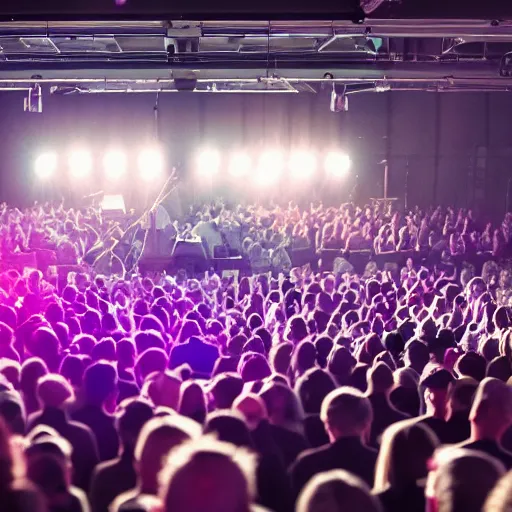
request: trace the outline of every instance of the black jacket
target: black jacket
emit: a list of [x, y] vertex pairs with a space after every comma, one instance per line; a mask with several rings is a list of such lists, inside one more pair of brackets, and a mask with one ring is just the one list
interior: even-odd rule
[[374, 472], [377, 456], [377, 451], [364, 445], [360, 439], [356, 437], [347, 437], [339, 439], [333, 443], [319, 448], [308, 450], [299, 455], [295, 463], [291, 466], [289, 471], [294, 495], [297, 496], [308, 481], [316, 474], [334, 469], [343, 469], [356, 475], [363, 479], [369, 486], [373, 486]]
[[114, 417], [108, 414], [100, 406], [90, 405], [87, 404], [71, 413], [73, 420], [78, 421], [88, 426], [92, 431], [96, 438], [100, 459], [102, 461], [113, 459], [118, 456], [119, 446], [119, 438], [114, 423]]

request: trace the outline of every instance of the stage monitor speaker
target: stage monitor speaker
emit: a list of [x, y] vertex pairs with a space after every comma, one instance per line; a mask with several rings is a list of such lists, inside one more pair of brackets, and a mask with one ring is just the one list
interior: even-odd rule
[[126, 210], [124, 197], [120, 194], [110, 195], [104, 195], [104, 196], [100, 204], [100, 207], [104, 215], [122, 215], [126, 214]]
[[183, 268], [190, 274], [198, 274], [209, 269], [209, 261], [204, 246], [200, 240], [186, 240], [177, 238], [172, 255], [174, 267], [178, 270]]

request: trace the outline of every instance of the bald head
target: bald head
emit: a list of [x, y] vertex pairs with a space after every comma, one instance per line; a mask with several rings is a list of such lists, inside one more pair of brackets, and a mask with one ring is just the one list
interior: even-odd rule
[[499, 440], [504, 432], [512, 423], [512, 390], [503, 381], [493, 378], [485, 378], [479, 385], [477, 390], [469, 418], [472, 424], [472, 433], [473, 437], [484, 438], [489, 438]]

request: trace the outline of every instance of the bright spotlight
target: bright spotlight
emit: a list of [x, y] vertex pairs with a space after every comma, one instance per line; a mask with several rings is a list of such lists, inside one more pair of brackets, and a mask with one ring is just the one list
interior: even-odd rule
[[251, 167], [251, 160], [250, 156], [246, 153], [242, 152], [235, 152], [231, 157], [229, 168], [229, 173], [234, 177], [240, 177], [249, 174]]
[[84, 179], [91, 173], [93, 164], [92, 159], [90, 152], [83, 150], [76, 150], [72, 151], [69, 157], [69, 162], [70, 172], [72, 177], [78, 179]]
[[198, 154], [197, 161], [197, 171], [199, 175], [206, 176], [210, 176], [218, 173], [220, 168], [221, 160], [220, 154], [217, 150], [211, 149], [204, 149]]
[[325, 160], [325, 166], [327, 173], [333, 176], [337, 177], [341, 177], [345, 176], [348, 172], [351, 166], [351, 161], [349, 156], [342, 152], [334, 151], [327, 154]]
[[316, 172], [317, 168], [317, 160], [316, 156], [313, 152], [302, 150], [299, 150], [292, 152], [289, 163], [290, 171], [292, 175], [298, 178], [309, 178]]
[[38, 178], [42, 180], [46, 180], [52, 177], [56, 171], [58, 159], [56, 153], [48, 152], [49, 153], [44, 153], [38, 156], [35, 161], [35, 173]]
[[163, 173], [164, 167], [164, 160], [161, 150], [154, 148], [144, 150], [140, 153], [138, 161], [140, 174], [141, 178], [146, 182], [150, 182], [158, 178]]
[[123, 151], [117, 150], [111, 150], [106, 153], [103, 161], [106, 178], [110, 181], [117, 181], [125, 175], [127, 167], [127, 160], [126, 156]]
[[285, 166], [285, 161], [283, 153], [277, 150], [270, 150], [262, 153], [260, 157], [258, 170], [255, 177], [258, 184], [263, 185], [269, 185], [277, 182], [281, 175]]

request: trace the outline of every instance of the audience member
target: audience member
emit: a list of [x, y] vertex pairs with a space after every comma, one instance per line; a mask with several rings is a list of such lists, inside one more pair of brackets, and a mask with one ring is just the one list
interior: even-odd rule
[[65, 404], [74, 398], [74, 393], [69, 383], [61, 375], [49, 374], [38, 379], [37, 394], [41, 407], [41, 411], [34, 413], [28, 418], [27, 431], [29, 432], [35, 427], [41, 424], [50, 426], [61, 436], [69, 442], [72, 448], [71, 457], [73, 465], [73, 484], [87, 492], [89, 486], [92, 473], [99, 460], [98, 450], [96, 440], [91, 430], [84, 424], [69, 420]]
[[[189, 444], [185, 444], [174, 452], [167, 465], [161, 494], [163, 503], [162, 512], [170, 512], [180, 510], [192, 512], [203, 512], [207, 510], [211, 512], [250, 512], [252, 499], [254, 495], [254, 461], [250, 453], [226, 443], [205, 438], [205, 440]], [[193, 488], [195, 492], [188, 492]]]
[[89, 366], [84, 373], [83, 396], [81, 400], [77, 398], [76, 408], [72, 408], [71, 418], [89, 427], [95, 435], [101, 462], [117, 457], [119, 449], [119, 439], [114, 423], [114, 419], [110, 412], [113, 408], [117, 395], [117, 375], [114, 367], [109, 363], [100, 361]]
[[329, 393], [322, 404], [321, 417], [331, 442], [329, 445], [303, 452], [292, 465], [290, 471], [293, 491], [297, 496], [306, 484], [315, 474], [334, 469], [343, 469], [352, 473], [361, 478], [370, 485], [373, 481], [377, 452], [365, 445], [365, 441], [368, 437], [373, 417], [372, 407], [369, 399], [356, 389], [343, 387]]
[[505, 451], [501, 445], [501, 439], [506, 430], [512, 423], [512, 389], [498, 379], [487, 378], [482, 381], [478, 387], [469, 417], [471, 425], [471, 433], [469, 439], [458, 446], [462, 448], [481, 451], [499, 460], [507, 470], [512, 469], [512, 454]]
[[296, 508], [297, 512], [342, 512], [350, 510], [356, 511], [381, 512], [382, 510], [379, 502], [370, 492], [368, 485], [358, 477], [346, 471], [338, 469], [324, 472], [313, 477], [304, 488], [299, 497]]
[[55, 436], [43, 435], [33, 440], [32, 444], [24, 451], [27, 463], [27, 477], [34, 483], [44, 496], [48, 512], [88, 512], [89, 508], [86, 495], [83, 491], [70, 485], [72, 464], [71, 459], [72, 446], [65, 440]]
[[[388, 204], [297, 207], [218, 204], [194, 207], [171, 221], [169, 235], [206, 242], [209, 254], [237, 255], [250, 266], [237, 277], [216, 275], [214, 271], [197, 275], [190, 266], [171, 275], [138, 271], [139, 255], [151, 234], [132, 218], [111, 220], [95, 208], [66, 209], [61, 205], [37, 205], [22, 211], [1, 205], [0, 282], [0, 509], [15, 512], [86, 512], [91, 503], [92, 512], [241, 511], [265, 507], [274, 512], [291, 512], [295, 500], [298, 511], [421, 510], [475, 510], [507, 507], [508, 478], [491, 490], [505, 469], [512, 469], [512, 397], [510, 382], [512, 354], [512, 282], [508, 259], [512, 249], [512, 214], [494, 229], [469, 211], [438, 208], [398, 211]], [[290, 268], [297, 247], [312, 259], [302, 267]], [[383, 260], [356, 270], [367, 251]], [[40, 269], [41, 252], [53, 253], [53, 263]], [[326, 273], [329, 251], [338, 257]], [[423, 485], [429, 468], [429, 485]]]
[[137, 482], [137, 477], [134, 465], [134, 454], [136, 442], [143, 427], [153, 417], [153, 409], [151, 405], [140, 399], [127, 399], [119, 405], [116, 417], [116, 424], [121, 444], [121, 455], [116, 458], [97, 465], [93, 475], [89, 496], [92, 512], [108, 512], [109, 506], [117, 496], [135, 487]]
[[426, 489], [427, 509], [442, 512], [480, 512], [483, 508], [488, 495], [501, 477], [505, 474], [505, 469], [501, 463], [493, 457], [479, 451], [459, 448], [445, 448], [435, 453], [428, 479]]
[[423, 483], [427, 477], [429, 460], [440, 442], [430, 428], [423, 424], [410, 420], [396, 423], [387, 429], [383, 436], [375, 471], [375, 479], [374, 492], [379, 498], [386, 512], [405, 510], [412, 512], [423, 512], [425, 508], [425, 500]]

